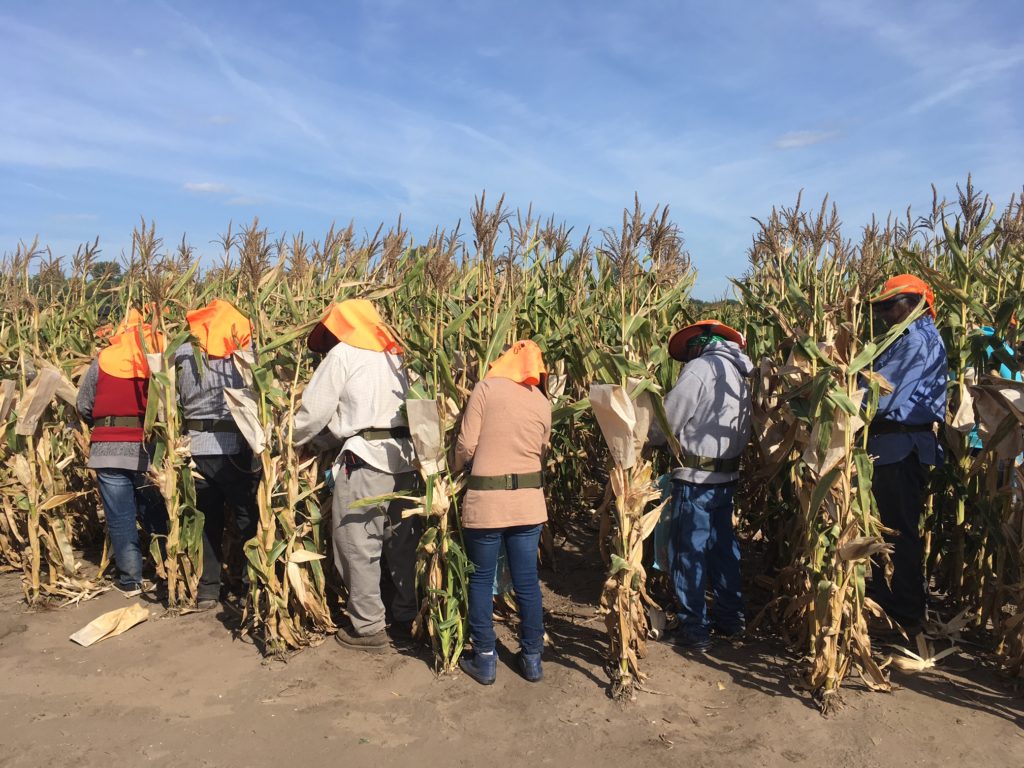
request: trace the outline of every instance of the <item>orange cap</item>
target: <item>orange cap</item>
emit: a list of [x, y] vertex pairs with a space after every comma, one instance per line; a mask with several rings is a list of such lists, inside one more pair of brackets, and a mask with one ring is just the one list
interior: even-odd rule
[[162, 352], [165, 347], [164, 335], [154, 331], [149, 323], [144, 323], [141, 313], [134, 309], [130, 309], [125, 319], [109, 339], [110, 345], [101, 351], [98, 356], [99, 367], [107, 374], [121, 379], [140, 378], [147, 378], [151, 372], [145, 357], [145, 352]]
[[186, 316], [191, 332], [207, 355], [214, 358], [226, 358], [239, 349], [246, 349], [251, 345], [253, 328], [251, 321], [229, 302], [221, 299], [214, 299], [205, 307], [188, 312]]
[[313, 352], [326, 353], [339, 341], [361, 349], [401, 354], [402, 350], [397, 340], [372, 303], [364, 299], [350, 299], [331, 305], [324, 316], [314, 328], [307, 340], [307, 345]]
[[485, 378], [497, 377], [509, 379], [518, 383], [536, 386], [540, 384], [542, 377], [548, 375], [539, 346], [531, 340], [521, 340], [516, 342], [504, 353], [491, 363]]
[[715, 319], [705, 319], [684, 327], [671, 336], [668, 346], [668, 352], [673, 359], [680, 360], [685, 360], [685, 351], [691, 339], [706, 333], [718, 335], [737, 344], [743, 349], [746, 345], [745, 340], [742, 334], [736, 330]]
[[904, 294], [923, 296], [928, 304], [930, 314], [933, 319], [936, 317], [934, 295], [929, 286], [922, 279], [910, 274], [900, 274], [889, 279], [884, 283], [881, 293], [870, 299], [871, 303], [883, 302]]

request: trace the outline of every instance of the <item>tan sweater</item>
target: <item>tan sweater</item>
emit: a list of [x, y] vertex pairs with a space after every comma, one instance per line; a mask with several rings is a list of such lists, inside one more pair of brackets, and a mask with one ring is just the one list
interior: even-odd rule
[[[487, 476], [535, 472], [541, 469], [542, 453], [550, 438], [551, 410], [549, 401], [537, 387], [518, 384], [508, 379], [493, 378], [483, 380], [476, 385], [467, 405], [456, 447], [455, 468], [457, 472], [472, 461], [472, 475]], [[463, 526], [469, 528], [502, 528], [514, 526], [540, 524], [547, 520], [544, 490], [539, 488], [521, 488], [516, 490], [467, 490], [462, 509]]]

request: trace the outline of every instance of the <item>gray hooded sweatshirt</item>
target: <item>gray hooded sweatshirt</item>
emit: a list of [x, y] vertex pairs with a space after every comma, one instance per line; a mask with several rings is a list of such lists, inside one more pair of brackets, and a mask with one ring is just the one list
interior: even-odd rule
[[[751, 399], [749, 378], [754, 369], [752, 362], [734, 342], [720, 341], [707, 345], [701, 355], [685, 365], [675, 385], [664, 400], [668, 422], [684, 453], [711, 458], [733, 458], [741, 455], [749, 442], [751, 427]], [[673, 478], [696, 484], [710, 484], [734, 481], [739, 478], [739, 472], [714, 472], [683, 467], [673, 471]]]

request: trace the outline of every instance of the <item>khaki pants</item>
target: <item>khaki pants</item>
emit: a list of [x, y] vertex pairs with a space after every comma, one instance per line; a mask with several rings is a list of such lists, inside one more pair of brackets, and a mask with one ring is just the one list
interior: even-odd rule
[[392, 618], [396, 621], [408, 621], [414, 618], [418, 611], [415, 577], [416, 550], [422, 530], [422, 521], [419, 515], [402, 520], [402, 511], [413, 506], [407, 501], [393, 501], [367, 507], [349, 508], [352, 501], [398, 492], [408, 493], [416, 487], [416, 473], [410, 472], [394, 475], [366, 466], [347, 472], [342, 465], [336, 478], [332, 501], [332, 534], [336, 566], [349, 592], [347, 611], [356, 634], [363, 636], [377, 633], [385, 628], [385, 610], [380, 591], [382, 556], [386, 563], [396, 591], [391, 607]]

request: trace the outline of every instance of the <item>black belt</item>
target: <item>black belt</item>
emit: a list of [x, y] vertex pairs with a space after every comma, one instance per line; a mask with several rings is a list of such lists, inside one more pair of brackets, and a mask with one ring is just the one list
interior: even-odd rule
[[469, 490], [514, 490], [528, 488], [543, 488], [542, 474], [539, 470], [534, 472], [491, 476], [471, 475], [467, 486]]
[[143, 418], [134, 416], [105, 416], [97, 419], [93, 422], [95, 427], [118, 427], [139, 428], [143, 428]]
[[683, 467], [702, 471], [728, 473], [738, 471], [740, 467], [740, 457], [726, 458], [716, 458], [703, 456], [699, 456], [694, 454], [684, 454], [681, 463]]
[[399, 426], [388, 428], [370, 428], [359, 431], [355, 436], [360, 437], [368, 441], [373, 441], [389, 439], [406, 439], [410, 437], [410, 431], [408, 426]]
[[869, 427], [869, 436], [892, 434], [909, 434], [916, 433], [933, 432], [933, 428], [932, 424], [923, 424], [915, 425], [905, 424], [883, 419], [872, 421]]
[[185, 419], [185, 426], [189, 431], [205, 433], [238, 433], [239, 431], [235, 421], [228, 419]]

